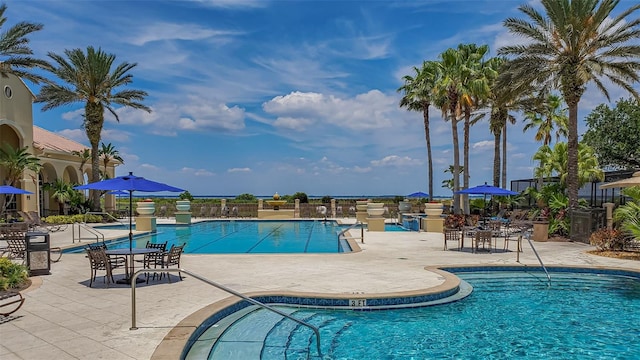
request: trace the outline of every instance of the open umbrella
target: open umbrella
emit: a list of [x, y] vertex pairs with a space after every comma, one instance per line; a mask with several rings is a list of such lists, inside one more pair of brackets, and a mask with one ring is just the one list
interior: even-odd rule
[[[467, 194], [484, 195], [484, 201], [486, 204], [486, 196], [488, 195], [495, 196], [493, 195], [502, 196], [518, 195], [520, 193], [509, 190], [489, 185], [485, 181], [485, 184], [466, 189], [460, 190], [455, 193], [460, 194]], [[483, 216], [484, 214], [484, 208], [483, 210]]]
[[415, 192], [406, 196], [408, 197], [406, 198], [428, 198], [429, 196], [429, 194], [422, 192]]
[[82, 190], [109, 190], [114, 191], [118, 190], [128, 192], [129, 196], [129, 250], [132, 251], [132, 218], [133, 214], [132, 205], [132, 195], [133, 191], [152, 192], [160, 192], [164, 191], [177, 192], [181, 192], [185, 190], [161, 183], [148, 180], [142, 177], [136, 176], [131, 172], [127, 175], [75, 187], [75, 189]]
[[633, 174], [630, 178], [619, 180], [614, 182], [606, 183], [600, 186], [600, 189], [617, 188], [629, 187], [634, 186], [640, 186], [640, 171], [634, 173]]
[[0, 194], [33, 194], [32, 192], [28, 191], [18, 188], [8, 185], [4, 185], [0, 186]]

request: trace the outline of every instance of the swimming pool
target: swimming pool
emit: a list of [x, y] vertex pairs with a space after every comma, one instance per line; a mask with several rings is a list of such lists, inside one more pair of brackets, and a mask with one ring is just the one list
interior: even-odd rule
[[[551, 287], [541, 272], [504, 271], [458, 272], [458, 276], [475, 287], [473, 293], [462, 300], [440, 306], [374, 311], [330, 310], [310, 308], [278, 307], [320, 328], [323, 359], [432, 359], [437, 358], [474, 359], [535, 359], [546, 358], [561, 359], [614, 358], [627, 359], [640, 358], [640, 280], [635, 272], [632, 276], [582, 270], [587, 272], [552, 272]], [[196, 340], [192, 351], [183, 357], [189, 360], [197, 358], [223, 359], [321, 359], [316, 352], [316, 339], [310, 330], [264, 310], [258, 309], [248, 313], [223, 331], [214, 347], [210, 340], [208, 348]]]
[[[328, 253], [347, 252], [351, 250], [348, 244], [345, 240], [338, 241], [338, 232], [346, 227], [333, 221], [274, 221], [231, 220], [227, 221], [206, 221], [183, 226], [177, 225], [158, 225], [156, 233], [135, 237], [133, 247], [144, 247], [147, 241], [154, 243], [167, 242], [167, 248], [173, 245], [186, 244], [184, 249], [185, 253], [196, 254], [269, 253]], [[108, 243], [109, 249], [128, 248], [129, 242], [127, 238]]]

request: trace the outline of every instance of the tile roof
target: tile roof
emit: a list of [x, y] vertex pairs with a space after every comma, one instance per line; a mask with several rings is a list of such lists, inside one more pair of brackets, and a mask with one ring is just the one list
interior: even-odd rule
[[82, 151], [87, 148], [87, 147], [77, 142], [39, 127], [34, 125], [33, 128], [33, 143], [34, 147], [44, 150], [50, 150], [70, 153], [73, 151]]

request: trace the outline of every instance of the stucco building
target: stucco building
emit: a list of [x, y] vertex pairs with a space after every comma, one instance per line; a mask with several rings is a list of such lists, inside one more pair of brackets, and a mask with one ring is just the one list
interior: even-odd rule
[[[81, 160], [79, 156], [73, 154], [74, 151], [82, 151], [88, 147], [39, 127], [33, 125], [33, 103], [35, 96], [32, 92], [20, 78], [10, 74], [5, 76], [0, 76], [0, 88], [2, 92], [0, 96], [0, 145], [4, 147], [7, 143], [15, 149], [27, 147], [29, 152], [40, 160], [41, 168], [38, 174], [30, 170], [24, 171], [18, 183], [12, 185], [34, 193], [30, 195], [17, 195], [12, 203], [8, 207], [9, 211], [21, 210], [26, 211], [36, 211], [45, 216], [59, 213], [59, 205], [44, 188], [44, 184], [54, 182], [59, 179], [69, 183], [84, 184], [91, 176], [91, 166], [89, 162], [81, 166]], [[115, 167], [120, 162], [112, 161], [108, 164], [106, 171], [109, 177], [114, 177]], [[106, 210], [113, 209], [114, 196], [107, 196], [105, 203]], [[0, 182], [6, 183], [6, 170], [0, 166]]]

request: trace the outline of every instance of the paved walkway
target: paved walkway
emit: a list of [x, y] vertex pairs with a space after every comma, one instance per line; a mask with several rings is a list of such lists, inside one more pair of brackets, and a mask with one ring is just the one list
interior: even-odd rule
[[[138, 330], [131, 330], [131, 305], [130, 288], [124, 285], [103, 286], [100, 277], [95, 288], [89, 288], [89, 263], [83, 254], [64, 254], [60, 262], [52, 264], [51, 275], [34, 278], [34, 284], [42, 282], [25, 293], [26, 301], [23, 307], [7, 319], [0, 319], [0, 358], [4, 360], [21, 359], [149, 359], [168, 332], [184, 318], [208, 305], [229, 297], [228, 294], [188, 277], [183, 281], [170, 284], [164, 280], [140, 285], [138, 289]], [[365, 243], [360, 245], [362, 251], [348, 254], [242, 255], [183, 255], [183, 267], [240, 292], [273, 291], [315, 292], [335, 294], [365, 293], [372, 294], [423, 290], [442, 284], [444, 278], [424, 267], [458, 264], [518, 265], [515, 252], [473, 253], [469, 251], [443, 250], [442, 234], [419, 232], [365, 232]], [[536, 248], [547, 265], [571, 265], [591, 267], [614, 267], [640, 270], [640, 262], [614, 259], [590, 255], [585, 252], [592, 248], [586, 244], [567, 242], [536, 242]], [[71, 227], [63, 233], [52, 233], [53, 246], [72, 246]], [[526, 241], [519, 264], [537, 266], [537, 260]], [[128, 230], [104, 231], [110, 237], [127, 235]]]

